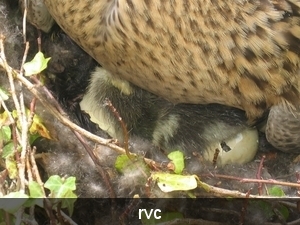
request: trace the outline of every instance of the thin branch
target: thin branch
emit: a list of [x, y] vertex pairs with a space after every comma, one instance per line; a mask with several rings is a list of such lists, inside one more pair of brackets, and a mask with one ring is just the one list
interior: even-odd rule
[[[266, 157], [267, 156], [263, 155], [260, 161], [257, 173], [256, 174], [256, 178], [260, 180], [262, 179], [262, 175], [260, 174], [262, 174], [263, 164]], [[263, 193], [262, 187], [262, 183], [258, 183], [258, 191], [259, 195], [262, 195]]]
[[247, 183], [257, 183], [272, 184], [286, 186], [298, 188], [300, 188], [300, 184], [288, 182], [279, 181], [271, 179], [265, 180], [261, 180], [248, 178], [244, 178], [240, 180], [240, 182]]
[[[214, 196], [221, 197], [225, 197], [244, 198], [255, 198], [270, 199], [272, 198], [277, 199], [281, 197], [266, 196], [254, 195], [249, 195], [249, 193], [243, 193], [238, 191], [234, 191], [226, 189], [215, 187], [203, 182], [198, 180], [199, 185], [198, 186], [209, 192], [214, 194]], [[292, 199], [295, 197], [290, 197], [288, 198]], [[296, 196], [295, 199], [297, 199]], [[282, 197], [285, 198], [287, 197]]]
[[[36, 180], [41, 187], [43, 187], [43, 183], [40, 176], [36, 163], [35, 159], [36, 147], [33, 147], [29, 153], [30, 155], [30, 162], [32, 166], [32, 170]], [[44, 193], [44, 188], [42, 188], [44, 196], [46, 196], [45, 191]]]
[[128, 147], [128, 133], [127, 126], [120, 115], [116, 108], [115, 108], [111, 102], [107, 97], [104, 104], [109, 107], [109, 108], [113, 114], [116, 119], [118, 120], [121, 125], [123, 132], [123, 137], [124, 147], [126, 154], [129, 159], [133, 161], [134, 159], [129, 152]]

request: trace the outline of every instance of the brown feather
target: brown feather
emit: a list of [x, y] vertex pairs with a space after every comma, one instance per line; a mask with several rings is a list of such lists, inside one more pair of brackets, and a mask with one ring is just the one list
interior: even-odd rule
[[296, 0], [199, 0], [191, 1], [181, 0], [177, 1], [169, 0], [163, 1], [143, 0], [44, 0], [51, 14], [62, 28], [85, 50], [97, 60], [103, 67], [114, 75], [129, 81], [140, 87], [165, 98], [174, 103], [218, 103], [237, 107], [245, 110], [250, 120], [260, 117], [262, 113], [274, 105], [281, 103], [296, 105], [300, 104], [299, 91], [300, 17], [300, 1]]

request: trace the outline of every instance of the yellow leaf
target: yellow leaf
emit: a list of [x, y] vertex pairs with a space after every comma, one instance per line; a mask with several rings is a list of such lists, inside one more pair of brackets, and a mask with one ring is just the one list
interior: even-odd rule
[[[33, 117], [31, 126], [30, 126], [29, 130], [30, 134], [35, 134], [37, 133], [42, 137], [53, 140], [53, 139], [50, 134], [50, 133], [47, 128], [43, 125], [42, 119], [36, 114]], [[12, 113], [13, 117], [15, 118], [17, 117], [17, 113], [15, 109]], [[26, 109], [26, 114], [28, 118], [30, 114], [30, 110], [28, 109]], [[20, 129], [20, 126], [19, 119], [17, 124], [19, 129]]]
[[5, 126], [6, 124], [6, 126], [11, 124], [11, 123], [9, 119], [8, 114], [5, 110], [4, 112], [0, 114], [0, 127]]
[[5, 159], [6, 168], [8, 171], [8, 172], [10, 179], [14, 179], [18, 177], [18, 173], [17, 164], [15, 160], [13, 158], [9, 157]]
[[180, 191], [185, 191], [195, 189], [197, 186], [197, 180], [196, 176], [192, 175], [185, 175], [171, 174], [159, 172], [156, 172], [151, 174], [151, 178], [156, 182], [159, 187], [163, 192]]
[[29, 131], [30, 131], [31, 134], [33, 134], [37, 133], [41, 136], [48, 139], [53, 139], [50, 134], [50, 133], [47, 128], [43, 125], [42, 120], [38, 115], [34, 115], [32, 124]]

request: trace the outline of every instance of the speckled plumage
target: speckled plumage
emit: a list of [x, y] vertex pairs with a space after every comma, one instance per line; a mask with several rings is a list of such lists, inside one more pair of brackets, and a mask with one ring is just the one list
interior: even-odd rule
[[210, 0], [180, 1], [128, 0], [44, 0], [45, 4], [56, 21], [80, 46], [92, 56], [107, 70], [114, 75], [129, 81], [136, 85], [162, 97], [174, 103], [218, 103], [235, 107], [245, 110], [250, 121], [255, 120], [274, 105], [278, 105], [298, 111], [300, 100], [299, 66], [300, 54], [300, 0]]
[[29, 21], [35, 26], [39, 29], [43, 30], [45, 32], [49, 32], [55, 22], [53, 18], [49, 13], [46, 7], [45, 6], [43, 1], [39, 0], [28, 0], [26, 1], [27, 5], [25, 5], [25, 0], [19, 0], [20, 5], [22, 9], [22, 11], [27, 10], [26, 16], [28, 21]]
[[275, 104], [283, 103], [299, 104], [299, 85], [296, 81], [299, 76], [299, 57], [300, 49], [298, 44], [300, 35], [300, 2], [295, 0], [270, 1], [266, 0], [219, 0], [213, 1], [207, 0], [187, 1], [119, 0], [101, 1], [92, 0], [88, 1], [78, 0], [45, 0], [46, 5], [57, 22], [68, 34], [106, 69], [116, 76], [123, 78], [151, 92], [161, 96], [175, 103], [183, 102], [188, 103], [218, 103], [237, 107], [245, 110], [250, 118], [256, 118], [266, 109]]
[[281, 105], [277, 105], [272, 107], [270, 111], [266, 129], [266, 136], [268, 141], [274, 146], [286, 152], [294, 152], [292, 151], [299, 152], [300, 150], [300, 140], [299, 142], [300, 134], [300, 111], [291, 111], [287, 109]]

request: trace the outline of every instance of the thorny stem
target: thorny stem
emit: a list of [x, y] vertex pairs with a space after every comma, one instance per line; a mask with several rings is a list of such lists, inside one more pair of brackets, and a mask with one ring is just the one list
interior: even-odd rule
[[27, 174], [28, 180], [29, 182], [33, 181], [33, 174], [32, 174], [29, 156], [30, 155], [26, 154], [26, 160]]
[[[262, 180], [260, 179], [262, 179], [262, 175], [260, 174], [262, 174], [263, 164], [266, 157], [267, 156], [263, 155], [260, 161], [257, 173], [256, 174], [256, 179]], [[263, 193], [262, 187], [262, 183], [258, 183], [258, 191], [259, 195], [262, 195]]]
[[29, 126], [27, 127], [31, 127], [33, 120], [33, 118], [35, 114], [36, 98], [37, 97], [34, 97], [31, 102], [30, 105], [30, 113], [28, 117], [28, 122]]
[[[198, 186], [201, 187], [208, 192], [214, 194], [214, 196], [219, 197], [224, 197], [243, 198], [251, 198], [272, 199], [270, 198], [278, 199], [279, 197], [268, 196], [252, 195], [248, 193], [243, 193], [238, 191], [234, 191], [226, 189], [216, 187], [208, 184], [199, 180], [198, 181]], [[291, 199], [299, 199], [296, 197], [288, 197]], [[262, 181], [264, 181], [263, 179]]]
[[239, 224], [242, 224], [240, 225], [244, 224], [246, 214], [248, 206], [248, 202], [251, 191], [251, 188], [246, 194], [246, 199], [243, 200], [243, 203], [240, 215], [240, 219]]
[[300, 188], [300, 184], [288, 182], [279, 181], [271, 179], [265, 180], [252, 179], [248, 178], [243, 178], [243, 179], [239, 181], [245, 183], [253, 183], [251, 182], [256, 183], [254, 182], [261, 183], [259, 182], [266, 184], [274, 184], [278, 185], [287, 186], [291, 187]]
[[78, 132], [74, 131], [74, 133], [78, 139], [83, 145], [90, 157], [94, 163], [97, 170], [103, 179], [109, 191], [109, 194], [111, 198], [116, 198], [115, 192], [114, 191], [112, 187], [112, 184], [109, 178], [109, 176], [106, 170], [104, 169], [103, 168], [99, 162], [98, 158], [95, 155], [91, 149], [86, 143], [86, 142]]
[[239, 181], [243, 183], [259, 183], [270, 184], [274, 184], [278, 185], [287, 186], [291, 187], [300, 188], [300, 184], [288, 182], [279, 181], [271, 179], [266, 180], [256, 179], [248, 178], [238, 177], [221, 174], [200, 174], [200, 177], [213, 177], [226, 179], [235, 180]]
[[123, 131], [124, 141], [124, 147], [127, 157], [131, 160], [133, 160], [133, 158], [129, 152], [128, 147], [128, 133], [127, 126], [120, 115], [116, 108], [115, 108], [111, 102], [107, 97], [105, 100], [105, 105], [108, 106], [111, 111], [115, 117], [120, 123]]

